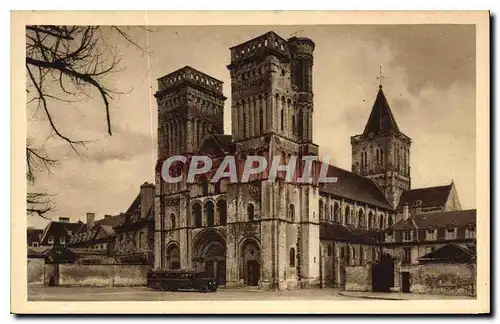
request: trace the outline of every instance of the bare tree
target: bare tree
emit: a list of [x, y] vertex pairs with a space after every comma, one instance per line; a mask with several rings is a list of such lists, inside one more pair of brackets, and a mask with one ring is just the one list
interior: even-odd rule
[[[56, 120], [57, 106], [52, 103], [57, 102], [69, 103], [84, 100], [91, 97], [96, 92], [101, 100], [107, 127], [107, 134], [112, 135], [110, 112], [110, 102], [118, 92], [105, 85], [104, 78], [111, 73], [120, 71], [119, 66], [121, 57], [117, 47], [108, 42], [109, 36], [114, 33], [123, 38], [129, 43], [144, 52], [143, 48], [131, 38], [124, 28], [115, 26], [106, 27], [96, 26], [69, 26], [31, 25], [26, 27], [26, 60], [28, 104], [35, 104], [37, 111], [42, 113], [50, 126], [53, 136], [63, 140], [74, 151], [78, 153], [78, 147], [85, 144], [84, 140], [73, 138], [64, 132]], [[41, 148], [35, 148], [32, 140], [28, 140], [26, 147], [27, 169], [27, 179], [30, 183], [34, 183], [36, 179], [36, 173], [45, 171], [50, 173], [52, 168], [58, 161], [49, 157]], [[45, 193], [28, 193], [27, 199], [28, 207], [27, 211], [30, 215], [34, 213], [42, 215], [53, 209], [52, 201]]]

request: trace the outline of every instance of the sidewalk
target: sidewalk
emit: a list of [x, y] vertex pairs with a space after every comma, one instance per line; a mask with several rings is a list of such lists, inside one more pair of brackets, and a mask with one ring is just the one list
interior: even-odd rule
[[351, 292], [343, 291], [338, 293], [339, 295], [347, 297], [363, 298], [368, 299], [391, 300], [428, 300], [459, 299], [475, 299], [475, 297], [465, 296], [441, 295], [422, 294], [412, 293], [389, 293], [367, 292]]

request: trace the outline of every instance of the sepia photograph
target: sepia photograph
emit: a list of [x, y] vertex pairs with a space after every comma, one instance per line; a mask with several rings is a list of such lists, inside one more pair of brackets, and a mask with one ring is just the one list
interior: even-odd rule
[[[12, 294], [15, 313], [282, 313], [309, 312], [338, 313], [382, 312], [389, 313], [489, 313], [489, 191], [489, 12], [431, 13], [333, 12], [315, 15], [310, 12], [182, 13], [162, 12], [102, 14], [12, 12], [13, 63], [13, 145], [13, 174], [19, 182], [13, 185], [12, 243], [12, 280], [20, 284]], [[304, 303], [296, 309], [286, 302]]]

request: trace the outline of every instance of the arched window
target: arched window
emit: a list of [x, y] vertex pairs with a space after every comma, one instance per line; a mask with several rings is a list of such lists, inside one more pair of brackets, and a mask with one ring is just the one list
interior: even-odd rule
[[205, 204], [205, 212], [207, 219], [207, 225], [209, 226], [213, 226], [214, 224], [214, 206], [213, 202], [209, 200]]
[[391, 227], [394, 223], [392, 214], [391, 216], [388, 216], [388, 226]]
[[364, 211], [362, 210], [359, 211], [358, 222], [358, 227], [364, 227], [366, 226], [365, 222]]
[[295, 215], [295, 208], [293, 204], [290, 204], [289, 207], [288, 213], [288, 217], [289, 221], [293, 222], [295, 221], [294, 217], [295, 219], [294, 213]]
[[289, 259], [289, 263], [290, 267], [294, 268], [295, 266], [295, 250], [292, 246], [292, 248], [290, 248]]
[[347, 224], [351, 224], [351, 221], [350, 208], [348, 204], [345, 209], [345, 220]]
[[201, 206], [199, 203], [195, 203], [192, 208], [192, 212], [194, 217], [194, 223], [195, 227], [201, 227], [202, 225], [202, 213]]
[[225, 199], [220, 199], [217, 203], [217, 208], [219, 219], [219, 224], [222, 225], [226, 225], [227, 223], [227, 203]]
[[351, 257], [352, 261], [352, 264], [356, 264], [356, 249], [353, 245], [352, 250], [352, 255], [351, 253], [352, 259]]
[[209, 193], [209, 182], [207, 178], [205, 177], [204, 177], [200, 180], [202, 180], [202, 192], [203, 196], [207, 196]]
[[375, 227], [375, 219], [374, 215], [372, 211], [370, 211], [369, 214], [368, 218], [369, 223], [368, 225], [370, 229]]
[[285, 99], [283, 96], [282, 98], [280, 114], [281, 131], [284, 131], [284, 123], [285, 125], [284, 116], [285, 100]]
[[338, 223], [340, 223], [340, 209], [338, 203], [335, 203], [334, 208], [334, 221]]
[[261, 104], [260, 102], [261, 107], [260, 108], [260, 112], [259, 117], [260, 115], [260, 122], [259, 120], [260, 124], [260, 133], [263, 134], [264, 132], [264, 118], [265, 118], [262, 106], [262, 102], [260, 98], [260, 100]]
[[171, 229], [175, 229], [176, 227], [176, 221], [175, 214], [171, 213], [173, 214], [170, 214], [170, 221]]
[[381, 229], [385, 228], [385, 219], [383, 214], [380, 214], [379, 223], [379, 228]]
[[319, 216], [320, 220], [324, 219], [324, 214], [323, 216], [324, 210], [323, 210], [324, 208], [323, 201], [321, 198], [319, 201]]
[[254, 205], [252, 204], [248, 204], [247, 209], [248, 219], [249, 221], [253, 221], [254, 219]]

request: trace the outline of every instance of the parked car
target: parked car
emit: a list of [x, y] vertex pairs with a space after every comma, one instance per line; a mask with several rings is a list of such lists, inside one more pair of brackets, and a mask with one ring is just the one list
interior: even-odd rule
[[214, 278], [210, 278], [204, 275], [204, 273], [200, 271], [191, 269], [170, 269], [166, 270], [149, 270], [147, 277], [147, 286], [152, 289], [172, 291], [183, 290], [197, 290], [203, 292], [215, 292], [218, 286]]

